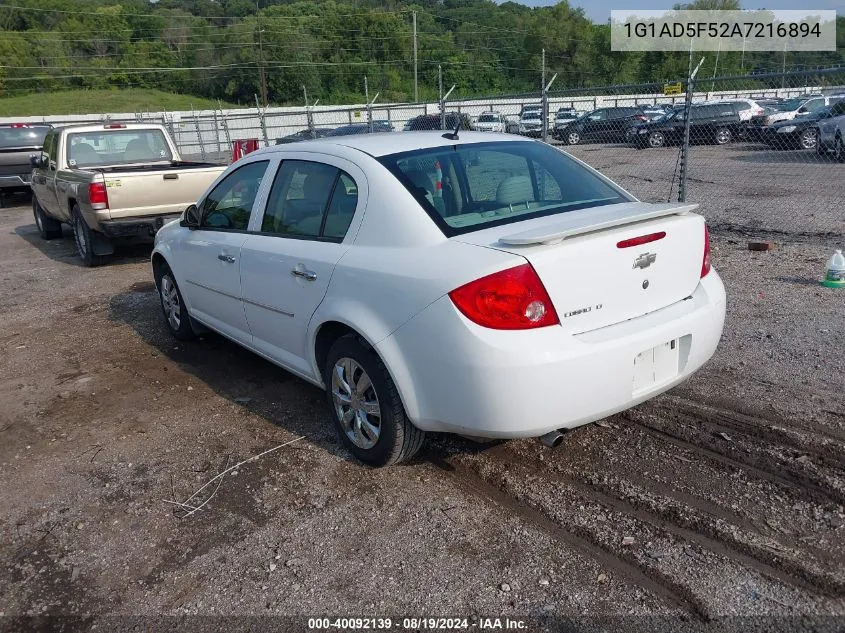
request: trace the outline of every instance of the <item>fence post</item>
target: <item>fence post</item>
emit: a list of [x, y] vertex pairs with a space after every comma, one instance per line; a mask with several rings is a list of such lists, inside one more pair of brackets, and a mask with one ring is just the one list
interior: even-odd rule
[[684, 136], [679, 159], [680, 165], [678, 197], [678, 202], [686, 202], [686, 189], [689, 155], [690, 141], [690, 112], [694, 89], [695, 77], [705, 58], [702, 58], [695, 70], [691, 71], [688, 78], [684, 112]]
[[259, 120], [260, 125], [264, 140], [265, 144], [265, 148], [270, 146], [266, 126], [264, 113], [262, 111], [259, 102], [257, 94], [256, 93], [255, 97]]
[[194, 122], [196, 132], [201, 155], [204, 163], [206, 160], [206, 156], [202, 136], [201, 130], [199, 124], [198, 118], [193, 108], [193, 106], [191, 103], [191, 111]]
[[222, 153], [220, 140], [220, 136], [219, 132], [220, 128], [218, 120], [217, 112], [215, 109], [213, 112], [214, 134], [216, 142], [218, 158]]
[[232, 152], [232, 142], [231, 137], [229, 131], [227, 119], [222, 107], [222, 102], [218, 98], [218, 103], [220, 110], [220, 114], [222, 121], [222, 125], [226, 139], [227, 145], [227, 151]]

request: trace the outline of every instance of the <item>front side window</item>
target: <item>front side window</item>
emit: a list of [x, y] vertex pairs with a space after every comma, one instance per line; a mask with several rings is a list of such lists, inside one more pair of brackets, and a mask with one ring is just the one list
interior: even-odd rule
[[262, 232], [291, 237], [318, 238], [339, 241], [344, 238], [357, 206], [358, 195], [356, 183], [349, 175], [335, 167], [321, 163], [297, 160], [286, 160], [282, 164], [273, 183], [261, 228]]
[[632, 198], [562, 152], [542, 143], [524, 142], [494, 142], [448, 146], [389, 155], [379, 159], [404, 185], [448, 237], [481, 229], [588, 207], [627, 202]]
[[267, 168], [269, 161], [258, 161], [240, 167], [232, 172], [219, 183], [209, 194], [202, 203], [201, 211], [202, 215], [201, 227], [212, 229], [247, 230], [247, 229], [259, 188]]
[[68, 166], [81, 168], [99, 166], [140, 164], [172, 161], [172, 153], [161, 130], [151, 129], [146, 130], [130, 129], [105, 129], [96, 131], [69, 133], [66, 139]]
[[835, 117], [836, 116], [840, 116], [845, 114], [845, 101], [839, 101], [830, 107], [830, 115]]

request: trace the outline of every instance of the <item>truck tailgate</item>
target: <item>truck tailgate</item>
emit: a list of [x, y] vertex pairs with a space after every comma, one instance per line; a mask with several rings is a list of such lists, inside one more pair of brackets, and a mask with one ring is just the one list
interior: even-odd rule
[[116, 219], [181, 213], [186, 207], [195, 202], [207, 188], [226, 167], [222, 166], [211, 166], [175, 168], [171, 167], [147, 171], [104, 171], [103, 176], [107, 190], [110, 219]]

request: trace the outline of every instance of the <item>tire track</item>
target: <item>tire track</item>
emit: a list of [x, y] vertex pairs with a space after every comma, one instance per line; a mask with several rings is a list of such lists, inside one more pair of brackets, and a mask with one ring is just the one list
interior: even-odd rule
[[[742, 541], [728, 531], [712, 530], [710, 534], [704, 532], [691, 520], [687, 526], [679, 522], [679, 517], [637, 504], [625, 498], [623, 493], [608, 486], [575, 479], [571, 475], [556, 471], [557, 479], [581, 494], [619, 512], [628, 514], [643, 522], [667, 531], [681, 539], [698, 545], [772, 579], [807, 590], [824, 593], [835, 598], [845, 594], [845, 583], [831, 575], [801, 566], [795, 559], [789, 558], [761, 546]], [[768, 559], [773, 559], [777, 564], [770, 563]]]
[[[606, 548], [591, 537], [590, 532], [584, 529], [577, 530], [569, 529], [549, 518], [546, 514], [523, 501], [503, 491], [483, 478], [471, 469], [429, 453], [428, 460], [460, 488], [471, 495], [498, 506], [517, 516], [557, 541], [600, 563], [630, 581], [655, 594], [668, 603], [704, 621], [710, 620], [706, 606], [685, 586], [655, 569], [642, 570], [637, 564]], [[500, 452], [495, 447], [487, 454]]]
[[680, 448], [697, 454], [707, 459], [714, 460], [735, 469], [747, 471], [760, 478], [775, 484], [805, 493], [817, 501], [836, 504], [845, 503], [845, 492], [828, 485], [821, 484], [815, 479], [795, 470], [782, 462], [782, 469], [774, 470], [764, 460], [744, 460], [737, 457], [738, 453], [734, 451], [727, 453], [695, 442], [679, 433], [670, 431], [662, 426], [638, 417], [628, 410], [620, 415], [625, 419], [653, 435]]
[[704, 403], [671, 396], [667, 396], [657, 402], [651, 403], [646, 408], [691, 420], [701, 421], [724, 430], [729, 429], [763, 441], [812, 454], [831, 468], [836, 470], [841, 469], [845, 463], [845, 439], [819, 429], [790, 428], [787, 422], [768, 419], [746, 413]]

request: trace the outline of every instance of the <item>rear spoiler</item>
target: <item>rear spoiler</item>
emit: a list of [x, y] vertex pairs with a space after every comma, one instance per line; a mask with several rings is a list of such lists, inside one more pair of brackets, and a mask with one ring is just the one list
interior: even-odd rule
[[629, 202], [573, 211], [554, 216], [555, 222], [528, 230], [499, 238], [499, 243], [508, 246], [517, 246], [537, 244], [554, 244], [574, 236], [665, 216], [686, 214], [697, 208], [698, 204], [669, 203], [655, 204], [640, 202]]

